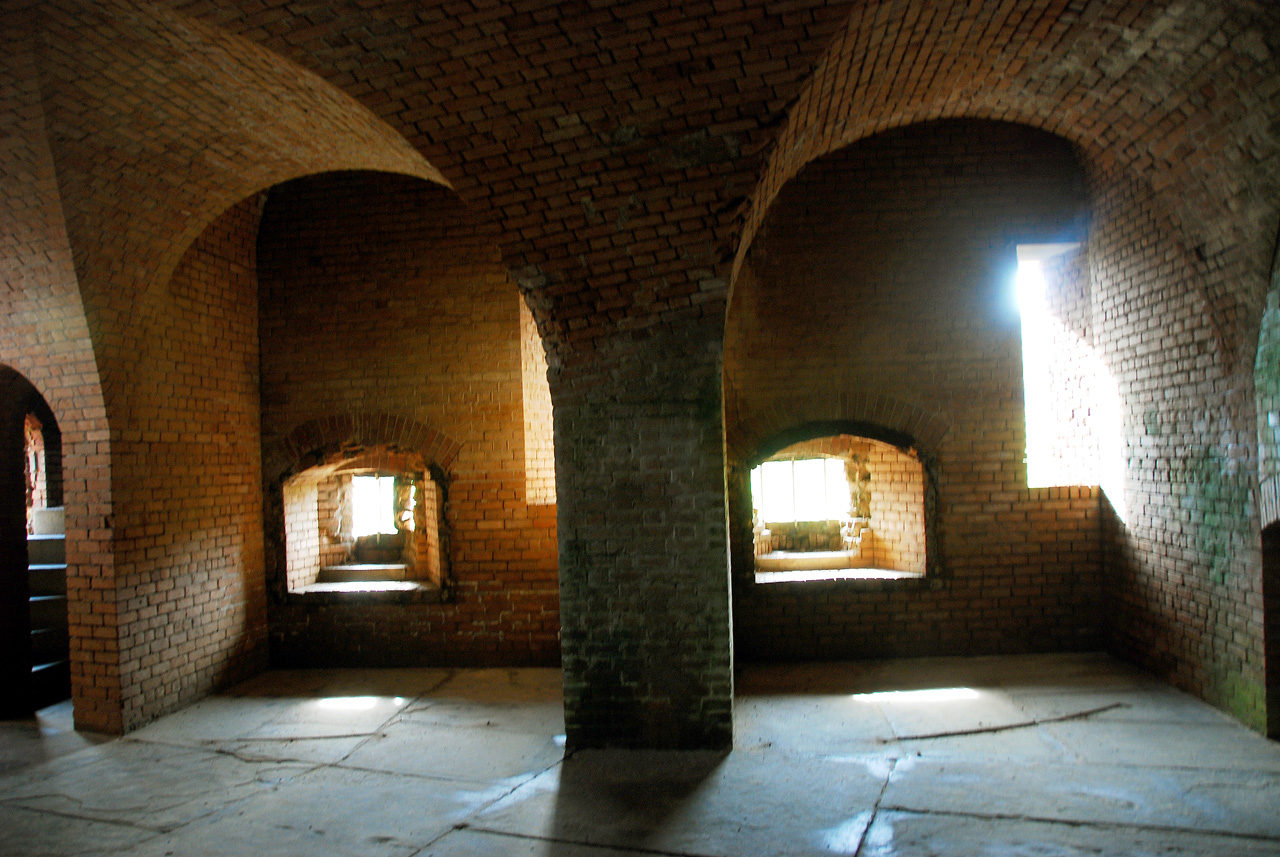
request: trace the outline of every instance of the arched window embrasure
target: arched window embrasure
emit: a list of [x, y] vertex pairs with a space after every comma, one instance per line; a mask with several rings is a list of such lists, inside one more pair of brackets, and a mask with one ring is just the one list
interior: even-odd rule
[[445, 587], [447, 576], [444, 516], [447, 491], [443, 472], [425, 463], [421, 455], [380, 448], [341, 452], [286, 479], [282, 487], [285, 546], [288, 591], [298, 593], [358, 591], [387, 591]]
[[925, 471], [919, 458], [913, 451], [869, 438], [841, 434], [791, 444], [768, 457], [751, 470], [750, 483], [756, 583], [814, 580], [911, 578], [923, 576], [926, 570]]

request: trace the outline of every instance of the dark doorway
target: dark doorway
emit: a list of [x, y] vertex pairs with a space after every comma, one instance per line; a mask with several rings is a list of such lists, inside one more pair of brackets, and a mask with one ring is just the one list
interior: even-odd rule
[[1263, 574], [1264, 652], [1265, 663], [1267, 735], [1272, 738], [1280, 738], [1280, 520], [1266, 527], [1262, 532]]
[[0, 624], [0, 681], [4, 681], [0, 716], [19, 717], [70, 696], [68, 625], [67, 621], [65, 533], [62, 499], [61, 435], [51, 409], [31, 383], [11, 368], [0, 366]]

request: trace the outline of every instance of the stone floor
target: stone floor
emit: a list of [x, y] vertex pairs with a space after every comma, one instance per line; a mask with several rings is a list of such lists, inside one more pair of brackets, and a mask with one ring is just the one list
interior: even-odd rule
[[559, 672], [549, 670], [276, 671], [121, 738], [105, 742], [70, 732], [67, 706], [46, 710], [38, 721], [0, 724], [0, 855], [377, 855], [620, 857], [624, 855], [1097, 855], [1280, 855], [1280, 746], [1141, 673], [1101, 655], [909, 660], [745, 669], [735, 711], [737, 747], [732, 753], [580, 752], [564, 759]]

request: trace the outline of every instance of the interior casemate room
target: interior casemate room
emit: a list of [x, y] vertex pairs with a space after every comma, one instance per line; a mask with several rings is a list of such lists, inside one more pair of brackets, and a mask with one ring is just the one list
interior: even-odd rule
[[[946, 854], [940, 817], [1021, 819], [991, 840], [1084, 848], [1102, 809], [1047, 797], [1079, 774], [1077, 794], [1122, 793], [1125, 765], [1160, 771], [1133, 788], [1166, 809], [1105, 820], [1127, 831], [1117, 854], [1176, 845], [1193, 854], [1280, 851], [1280, 827], [1246, 800], [1280, 800], [1280, 7], [1256, 0], [1026, 0], [973, 4], [896, 0], [635, 0], [425, 3], [408, 0], [13, 0], [0, 15], [0, 606], [0, 830], [0, 853], [75, 853], [49, 838], [53, 815], [79, 819], [64, 832], [139, 854], [178, 850], [194, 816], [96, 816], [94, 786], [172, 764], [151, 756], [54, 789], [58, 765], [175, 745], [242, 764], [323, 765], [289, 787], [361, 771], [470, 784], [438, 832], [350, 834], [396, 853], [532, 853], [543, 846], [688, 854], [751, 853], [751, 842], [704, 831], [737, 817], [709, 783], [759, 784], [827, 782], [836, 757], [869, 772], [838, 810], [811, 803], [764, 853]], [[1157, 801], [1165, 757], [1199, 729], [1222, 734], [1203, 771], [1235, 796], [1202, 818], [1183, 815], [1200, 779]], [[950, 805], [929, 765], [990, 763], [1016, 751], [1026, 783], [974, 768], [978, 789], [1053, 806]], [[601, 794], [660, 794], [636, 828]], [[173, 795], [207, 779], [174, 761]]]

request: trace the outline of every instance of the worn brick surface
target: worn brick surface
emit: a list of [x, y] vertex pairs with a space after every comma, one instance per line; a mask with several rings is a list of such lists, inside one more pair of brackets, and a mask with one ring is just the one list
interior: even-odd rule
[[[858, 419], [909, 435], [927, 463], [937, 499], [925, 513], [934, 517], [926, 581], [755, 584], [747, 574], [735, 573], [737, 652], [746, 657], [842, 657], [1042, 650], [1099, 646], [1103, 637], [1099, 620], [1101, 532], [1094, 489], [1027, 489], [1020, 330], [1013, 294], [1014, 241], [1047, 240], [1071, 228], [1085, 207], [1085, 176], [1069, 146], [1052, 136], [1009, 124], [950, 121], [886, 132], [812, 163], [779, 195], [738, 281], [726, 331], [726, 409], [730, 433], [748, 458], [777, 432], [825, 420]], [[887, 401], [877, 410], [862, 405], [877, 392]]]
[[[1106, 0], [939, 4], [919, 0], [548, 3], [538, 0], [425, 5], [407, 0], [344, 0], [316, 5], [273, 0], [18, 0], [4, 7], [3, 107], [0, 360], [26, 376], [49, 402], [63, 431], [72, 576], [73, 681], [78, 723], [118, 731], [180, 704], [214, 681], [229, 647], [256, 652], [257, 637], [215, 641], [219, 622], [172, 611], [208, 588], [178, 546], [209, 517], [239, 520], [241, 487], [184, 498], [141, 462], [218, 462], [201, 431], [178, 415], [207, 395], [190, 367], [202, 359], [156, 347], [196, 333], [167, 290], [188, 250], [225, 211], [284, 180], [335, 170], [385, 170], [452, 186], [521, 289], [547, 349], [552, 397], [571, 738], [577, 743], [662, 743], [723, 743], [731, 694], [723, 443], [733, 465], [742, 442], [788, 420], [783, 400], [744, 423], [720, 418], [718, 379], [727, 292], [745, 285], [756, 237], [805, 165], [881, 131], [944, 117], [1022, 122], [1070, 141], [1089, 173], [1091, 335], [1124, 391], [1130, 518], [1107, 547], [1113, 647], [1257, 725], [1262, 707], [1258, 425], [1252, 378], [1280, 200], [1275, 6], [1250, 0]], [[905, 432], [939, 453], [968, 430], [944, 407], [925, 407], [893, 388], [854, 392], [818, 418], [863, 421]], [[978, 381], [1018, 394], [1002, 350], [978, 371]], [[943, 623], [1004, 592], [979, 589], [960, 593]], [[520, 463], [483, 490], [517, 495], [528, 486]], [[951, 509], [952, 532], [983, 532], [982, 511]], [[326, 413], [409, 418], [398, 410], [346, 402]], [[1000, 428], [973, 448], [980, 460], [1017, 438]], [[242, 423], [229, 446], [259, 448], [257, 429]], [[172, 644], [156, 640], [164, 616], [173, 621]], [[1048, 495], [1042, 502], [1091, 503], [1092, 498]], [[680, 628], [677, 641], [656, 639], [656, 628]], [[521, 369], [519, 337], [510, 344], [516, 378]], [[234, 610], [255, 611], [252, 586]], [[464, 463], [469, 439], [448, 453]], [[982, 646], [1007, 643], [983, 629]]]
[[[378, 173], [341, 173], [296, 180], [271, 191], [258, 241], [261, 282], [263, 441], [267, 448], [268, 500], [287, 471], [269, 449], [292, 436], [295, 464], [345, 445], [393, 448], [422, 455], [416, 469], [439, 467], [445, 487], [449, 602], [439, 603], [389, 601], [348, 611], [332, 600], [282, 595], [272, 605], [272, 658], [278, 663], [554, 663], [558, 659], [555, 505], [547, 503], [546, 484], [527, 484], [527, 433], [550, 435], [549, 407], [525, 414], [527, 380], [536, 385], [537, 375], [525, 368], [528, 326], [521, 323], [521, 299], [492, 242], [478, 228], [454, 193], [421, 179]], [[308, 439], [300, 427], [324, 424], [355, 410], [383, 415], [358, 437], [355, 425]], [[396, 419], [422, 427], [424, 437], [414, 444], [396, 432]], [[282, 593], [282, 570], [274, 561], [269, 567], [273, 592]]]

